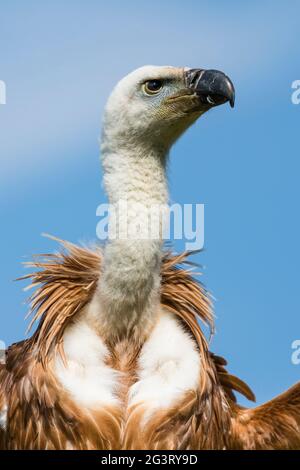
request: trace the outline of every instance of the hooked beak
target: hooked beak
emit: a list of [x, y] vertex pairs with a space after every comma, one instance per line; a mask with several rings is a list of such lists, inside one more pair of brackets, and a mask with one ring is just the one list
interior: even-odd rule
[[189, 69], [185, 71], [186, 83], [189, 89], [193, 90], [196, 95], [200, 98], [201, 103], [208, 105], [208, 107], [214, 107], [225, 103], [229, 101], [231, 107], [234, 107], [235, 96], [235, 92], [233, 84], [229, 78], [223, 72], [215, 70], [193, 69]]

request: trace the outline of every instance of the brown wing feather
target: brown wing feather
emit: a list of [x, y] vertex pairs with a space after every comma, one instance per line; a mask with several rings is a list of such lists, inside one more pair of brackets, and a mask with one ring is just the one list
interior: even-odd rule
[[244, 449], [300, 449], [300, 382], [282, 394], [266, 403], [253, 409], [236, 408], [232, 422], [232, 438], [230, 444], [231, 448]]
[[210, 355], [214, 363], [220, 383], [224, 389], [229, 399], [236, 403], [236, 397], [234, 391], [238, 392], [244, 396], [250, 401], [256, 401], [254, 394], [248, 385], [243, 381], [239, 378], [231, 374], [229, 374], [225, 367], [227, 365], [227, 361], [222, 357], [214, 354], [210, 352]]

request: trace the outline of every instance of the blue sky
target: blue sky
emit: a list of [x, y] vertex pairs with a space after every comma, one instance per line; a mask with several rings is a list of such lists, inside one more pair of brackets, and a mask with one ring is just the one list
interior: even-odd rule
[[[300, 379], [300, 367], [291, 363], [291, 343], [300, 337], [299, 267], [300, 263], [299, 182], [299, 139], [300, 107], [291, 103], [291, 82], [300, 78], [299, 1], [287, 1], [150, 1], [56, 1], [46, 2], [13, 0], [1, 3], [0, 53], [0, 77], [7, 85], [7, 105], [0, 105], [0, 131], [1, 289], [0, 338], [8, 344], [23, 338], [25, 333], [26, 294], [22, 290], [22, 285], [11, 281], [25, 272], [20, 263], [35, 253], [56, 250], [55, 243], [39, 236], [44, 231], [75, 242], [94, 240], [97, 221], [96, 208], [103, 199], [98, 144], [103, 107], [110, 90], [119, 78], [138, 66], [149, 64], [217, 68], [226, 72], [235, 84], [237, 96], [235, 110], [225, 106], [209, 112], [178, 142], [172, 152], [170, 170], [171, 198], [176, 203], [205, 203], [205, 251], [194, 258], [204, 266], [203, 281], [216, 298], [215, 307], [217, 331], [211, 349], [229, 359], [229, 369], [252, 385], [259, 404], [277, 394]], [[178, 251], [184, 247], [178, 241], [174, 247]]]

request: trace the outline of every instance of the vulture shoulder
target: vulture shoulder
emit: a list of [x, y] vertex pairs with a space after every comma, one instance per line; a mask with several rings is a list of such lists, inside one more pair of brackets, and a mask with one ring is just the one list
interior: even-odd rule
[[300, 449], [300, 383], [298, 383], [275, 398], [262, 405], [255, 408], [249, 408], [235, 407], [232, 420], [232, 429], [230, 441], [230, 448], [237, 449], [252, 449], [259, 450], [268, 449], [285, 450]]

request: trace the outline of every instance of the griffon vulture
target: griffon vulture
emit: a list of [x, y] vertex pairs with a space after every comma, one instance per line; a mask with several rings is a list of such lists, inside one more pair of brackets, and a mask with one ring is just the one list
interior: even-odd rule
[[[110, 236], [104, 246], [93, 249], [78, 247], [66, 242], [58, 254], [41, 256], [32, 263], [36, 269], [29, 277], [35, 290], [31, 299], [32, 320], [39, 323], [31, 338], [10, 346], [7, 351], [5, 364], [0, 364], [0, 448], [5, 449], [300, 449], [300, 383], [264, 405], [247, 409], [236, 404], [235, 390], [254, 400], [254, 395], [246, 384], [225, 370], [226, 361], [210, 352], [200, 322], [213, 325], [210, 299], [202, 285], [193, 278], [185, 265], [188, 254], [176, 255], [166, 252], [161, 238], [136, 239]], [[146, 66], [135, 71], [120, 81], [109, 98], [104, 115], [101, 149], [105, 188], [110, 202], [113, 207], [121, 200], [127, 201], [129, 218], [144, 220], [144, 215], [135, 207], [168, 206], [168, 190], [166, 169], [169, 150], [178, 137], [204, 113], [213, 107], [229, 102], [234, 105], [234, 86], [224, 73], [214, 70]]]

